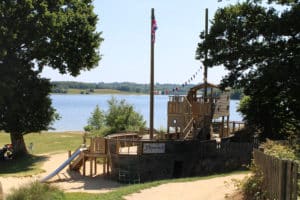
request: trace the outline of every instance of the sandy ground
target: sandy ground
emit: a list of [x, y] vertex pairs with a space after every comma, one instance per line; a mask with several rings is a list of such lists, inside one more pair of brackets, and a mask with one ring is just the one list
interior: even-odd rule
[[[97, 169], [98, 175], [93, 177], [87, 176], [83, 176], [77, 172], [70, 172], [67, 168], [63, 169], [60, 173], [48, 181], [52, 184], [57, 186], [67, 192], [80, 192], [101, 193], [110, 191], [115, 188], [122, 186], [115, 181], [112, 181], [102, 176], [102, 166], [98, 165]], [[25, 185], [36, 180], [39, 180], [47, 175], [56, 169], [62, 163], [67, 159], [67, 153], [60, 153], [62, 154], [46, 155], [48, 158], [42, 167], [46, 172], [35, 176], [25, 177], [0, 177], [0, 181], [2, 184], [4, 195], [10, 194], [12, 188], [17, 188], [21, 186]], [[87, 163], [87, 173], [89, 173], [89, 163]]]
[[247, 175], [243, 174], [238, 174], [222, 177], [214, 178], [206, 180], [200, 180], [191, 182], [175, 183], [171, 183], [165, 184], [155, 187], [143, 190], [139, 193], [132, 194], [125, 197], [126, 200], [141, 200], [139, 199], [146, 200], [160, 199], [169, 200], [198, 200], [202, 199], [209, 200], [222, 200], [229, 196], [235, 192], [235, 188], [232, 179], [239, 180], [243, 179]]
[[[126, 200], [137, 200], [141, 199], [145, 200], [152, 199], [176, 200], [189, 199], [187, 200], [211, 199], [216, 200], [221, 199], [225, 199], [225, 197], [234, 192], [234, 185], [231, 179], [242, 179], [247, 175], [243, 174], [236, 174], [238, 175], [233, 175], [205, 180], [201, 180], [197, 181], [180, 183], [171, 183], [143, 190], [141, 192], [126, 196]], [[66, 168], [48, 182], [55, 185], [67, 192], [79, 192], [102, 193], [110, 191], [123, 185], [106, 178], [101, 175], [102, 171], [102, 166], [98, 165], [98, 175], [93, 177], [87, 176], [85, 177], [77, 172], [69, 172]], [[2, 184], [4, 195], [9, 194], [12, 188], [17, 188], [27, 184], [35, 180], [39, 180], [56, 169], [57, 167], [67, 159], [67, 153], [61, 153], [63, 154], [47, 155], [48, 159], [44, 164], [43, 169], [47, 172], [35, 176], [27, 177], [0, 177], [0, 181]], [[89, 169], [89, 165], [87, 162], [87, 169]]]

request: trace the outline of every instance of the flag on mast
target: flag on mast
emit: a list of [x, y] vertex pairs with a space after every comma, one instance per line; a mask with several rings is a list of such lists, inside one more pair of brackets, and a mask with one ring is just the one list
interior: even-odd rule
[[151, 29], [152, 43], [155, 43], [155, 33], [158, 27], [157, 26], [154, 14], [153, 13], [152, 20], [151, 25], [152, 23]]

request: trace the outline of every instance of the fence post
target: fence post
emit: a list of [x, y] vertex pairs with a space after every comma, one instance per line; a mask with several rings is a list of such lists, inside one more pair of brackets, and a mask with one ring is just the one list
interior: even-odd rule
[[294, 164], [290, 161], [287, 161], [286, 177], [286, 199], [292, 199], [292, 194], [293, 190], [292, 185], [292, 164]]
[[292, 165], [292, 194], [291, 199], [293, 200], [297, 200], [298, 192], [298, 180], [300, 177], [298, 173], [298, 167], [299, 167], [297, 163], [293, 162]]
[[279, 195], [279, 199], [282, 200], [286, 199], [286, 178], [287, 162], [286, 160], [280, 160], [279, 181], [280, 179], [279, 183], [280, 187], [281, 188], [279, 192], [280, 192]]

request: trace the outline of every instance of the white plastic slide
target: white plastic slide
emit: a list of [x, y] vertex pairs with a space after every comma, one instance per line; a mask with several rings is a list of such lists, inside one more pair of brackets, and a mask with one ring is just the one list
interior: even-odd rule
[[63, 163], [55, 170], [47, 176], [40, 180], [40, 182], [45, 182], [53, 177], [57, 174], [68, 165], [70, 164], [72, 160], [73, 160], [84, 150], [86, 150], [86, 148], [80, 148], [72, 154], [70, 158], [69, 158]]

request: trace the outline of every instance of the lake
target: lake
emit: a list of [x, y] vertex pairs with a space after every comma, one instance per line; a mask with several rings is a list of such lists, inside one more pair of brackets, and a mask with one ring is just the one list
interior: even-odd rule
[[[83, 127], [87, 125], [87, 121], [97, 104], [102, 110], [107, 111], [108, 107], [107, 101], [113, 96], [118, 100], [125, 99], [128, 103], [133, 105], [136, 111], [143, 115], [144, 118], [147, 122], [147, 126], [149, 126], [149, 104], [150, 100], [148, 95], [83, 95], [57, 94], [53, 94], [49, 97], [51, 97], [53, 106], [57, 111], [61, 117], [60, 120], [55, 121], [52, 127], [57, 131], [74, 131], [83, 130]], [[167, 108], [168, 96], [162, 95], [156, 95], [154, 100], [155, 104], [154, 109], [154, 126], [157, 130], [162, 128], [166, 129], [167, 125]], [[230, 120], [237, 121], [241, 121], [242, 119], [241, 115], [236, 111], [237, 106], [239, 102], [238, 100], [230, 100]]]

